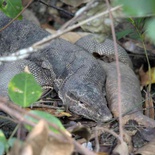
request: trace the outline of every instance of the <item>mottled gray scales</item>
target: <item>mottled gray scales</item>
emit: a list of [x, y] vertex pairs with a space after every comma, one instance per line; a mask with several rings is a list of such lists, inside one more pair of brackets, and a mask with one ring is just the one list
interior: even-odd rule
[[[92, 119], [96, 121], [98, 120], [107, 121], [112, 118], [112, 116], [107, 106], [107, 104], [102, 91], [104, 87], [105, 81], [105, 73], [103, 69], [96, 59], [89, 53], [85, 51], [81, 48], [75, 45], [74, 45], [67, 41], [60, 39], [56, 39], [52, 41], [49, 49], [44, 51], [41, 53], [43, 56], [47, 55], [46, 59], [52, 64], [54, 72], [56, 73], [56, 77], [55, 82], [58, 90], [59, 96], [62, 100], [64, 104], [68, 106], [70, 110], [79, 115], [79, 114], [86, 117]], [[39, 60], [40, 57], [35, 54], [35, 57]], [[81, 107], [81, 103], [78, 102], [83, 102]], [[81, 112], [79, 113], [79, 108]], [[74, 96], [74, 99], [71, 97]], [[94, 113], [93, 115], [92, 117], [92, 113]], [[91, 113], [91, 115], [88, 114]], [[95, 113], [94, 111], [95, 108]]]
[[[15, 52], [19, 49], [28, 47], [37, 41], [39, 41], [41, 37], [42, 38], [48, 35], [48, 33], [42, 29], [32, 23], [28, 21], [23, 19], [22, 22], [19, 20], [17, 20], [14, 22], [8, 27], [3, 31], [0, 34], [1, 41], [0, 42], [0, 54], [2, 55], [6, 54], [5, 55], [9, 54], [13, 52]], [[9, 18], [5, 18], [7, 17], [1, 13], [0, 14], [0, 26], [1, 28], [5, 26], [10, 20]], [[3, 50], [3, 54], [2, 52]]]
[[[87, 118], [94, 120], [98, 122], [104, 122], [110, 120], [112, 117], [111, 113], [107, 106], [107, 103], [103, 94], [102, 90], [104, 89], [105, 77], [105, 73], [103, 69], [95, 58], [89, 53], [82, 48], [78, 46], [66, 41], [62, 39], [54, 39], [49, 46], [41, 51], [33, 54], [28, 57], [27, 60], [21, 60], [19, 65], [18, 62], [11, 66], [7, 63], [9, 67], [3, 67], [6, 69], [1, 72], [1, 83], [7, 83], [3, 77], [4, 74], [9, 75], [10, 80], [13, 76], [21, 71], [20, 65], [26, 63], [23, 61], [28, 61], [27, 64], [31, 68], [32, 73], [41, 84], [46, 84], [46, 82], [50, 85], [52, 85], [53, 81], [60, 84], [56, 84], [58, 93], [64, 104], [68, 106], [69, 110], [70, 110], [74, 113], [79, 114]], [[49, 34], [45, 31], [25, 20], [21, 21], [16, 21], [1, 33], [0, 40], [0, 48], [3, 53], [7, 53], [14, 52], [20, 48], [24, 48], [29, 46], [35, 42], [41, 39]], [[9, 22], [9, 18], [0, 13], [0, 18], [2, 24], [3, 20], [5, 23], [0, 25], [3, 26]], [[31, 65], [30, 62], [36, 64], [36, 66]], [[4, 89], [7, 91], [7, 85]], [[45, 75], [40, 77], [40, 74]], [[75, 96], [73, 101], [72, 96]], [[97, 74], [101, 72], [103, 74]], [[10, 43], [8, 46], [8, 42]], [[98, 85], [95, 83], [99, 83]], [[7, 93], [5, 94], [7, 97]]]
[[[89, 35], [87, 36], [86, 36], [77, 41], [76, 44], [88, 51], [92, 53], [96, 53], [100, 55], [100, 56], [104, 56], [111, 57], [115, 60], [115, 52], [114, 43], [113, 41], [109, 39], [105, 39], [105, 41], [101, 43], [100, 43], [96, 40], [95, 39], [93, 35]], [[120, 61], [128, 65], [132, 68], [132, 63], [127, 53], [126, 52], [121, 46], [117, 45], [118, 51], [119, 61]]]
[[5, 96], [7, 96], [8, 92], [7, 94], [7, 87], [9, 82], [12, 78], [12, 77], [21, 72], [24, 72], [25, 67], [28, 67], [28, 69], [34, 76], [37, 81], [41, 86], [45, 86], [53, 84], [52, 83], [51, 78], [46, 76], [42, 70], [41, 72], [41, 68], [36, 65], [35, 63], [31, 62], [28, 60], [20, 60], [11, 62], [4, 63], [3, 62], [1, 66], [0, 64], [0, 82], [1, 80], [0, 85], [0, 91], [1, 89], [0, 95]]
[[[66, 80], [64, 85], [59, 93], [59, 96], [63, 98], [65, 103], [69, 104], [70, 110], [73, 111], [79, 115], [83, 115], [87, 118], [89, 118], [98, 122], [102, 122], [103, 118], [105, 120], [103, 121], [108, 121], [111, 116], [111, 115], [107, 109], [107, 103], [103, 95], [101, 87], [96, 87], [96, 84], [90, 80], [85, 80], [85, 72], [86, 72], [85, 68], [82, 68], [77, 71], [77, 75], [75, 74]], [[76, 104], [73, 103], [76, 101]], [[78, 79], [77, 77], [78, 74]], [[76, 83], [75, 81], [76, 79]]]

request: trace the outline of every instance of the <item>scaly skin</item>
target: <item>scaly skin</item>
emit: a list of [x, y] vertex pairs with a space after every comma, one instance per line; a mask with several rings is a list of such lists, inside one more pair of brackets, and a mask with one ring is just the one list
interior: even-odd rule
[[[105, 73], [102, 67], [98, 62], [91, 54], [77, 46], [70, 43], [70, 42], [60, 39], [54, 39], [51, 43], [49, 48], [38, 54], [36, 53], [30, 56], [32, 60], [35, 58], [42, 61], [42, 57], [47, 60], [51, 65], [55, 74], [56, 74], [56, 78], [54, 81], [56, 88], [57, 86], [59, 96], [62, 100], [65, 105], [67, 105], [70, 111], [77, 114], [89, 119], [93, 120], [97, 122], [106, 122], [110, 120], [112, 116], [107, 106], [107, 103], [103, 94], [104, 87], [105, 81]], [[43, 63], [46, 64], [46, 62]]]
[[[130, 112], [129, 114], [124, 116], [123, 119], [123, 124], [125, 124], [130, 120], [134, 120], [138, 122], [138, 123], [147, 127], [155, 127], [155, 121], [152, 119], [142, 114], [142, 98], [140, 90], [140, 86], [139, 81], [133, 70], [124, 64], [120, 62], [119, 64], [120, 66], [121, 86], [121, 94], [120, 92], [121, 98], [122, 110], [122, 114], [128, 114], [126, 113]], [[119, 116], [118, 109], [118, 96], [117, 85], [118, 81], [117, 80], [117, 76], [116, 63], [114, 62], [109, 64], [105, 63], [104, 62], [99, 60], [99, 61], [103, 67], [106, 72], [107, 77], [106, 82], [106, 92], [108, 103], [112, 112], [115, 117], [117, 117]]]
[[[97, 122], [105, 122], [110, 120], [112, 116], [107, 106], [107, 103], [103, 94], [104, 89], [105, 78], [107, 74], [106, 83], [106, 88], [108, 103], [115, 117], [119, 116], [118, 115], [117, 104], [117, 75], [116, 70], [115, 63], [108, 64], [98, 62], [90, 53], [94, 53], [105, 55], [110, 57], [114, 55], [114, 49], [112, 45], [112, 41], [105, 40], [107, 41], [100, 44], [93, 40], [89, 37], [85, 37], [80, 40], [85, 47], [81, 48], [68, 42], [61, 39], [56, 39], [51, 42], [50, 46], [38, 53], [33, 54], [27, 59], [37, 65], [44, 72], [45, 69], [49, 71], [50, 73], [45, 72], [46, 75], [51, 75], [52, 81], [54, 80], [55, 85], [59, 95], [63, 102], [72, 112], [82, 116], [93, 120]], [[36, 26], [35, 27], [32, 23], [25, 21], [16, 21], [9, 27], [1, 33], [0, 40], [0, 50], [6, 54], [28, 46], [37, 41], [48, 35], [48, 33]], [[120, 64], [121, 70], [122, 82], [121, 86], [122, 90], [121, 94], [122, 98], [123, 114], [130, 109], [139, 110], [139, 108], [135, 108], [136, 103], [141, 103], [141, 96], [139, 87], [139, 83], [135, 75], [131, 69], [127, 66], [123, 64]], [[131, 115], [123, 117], [125, 123], [129, 118], [133, 118], [137, 120], [142, 124], [149, 126], [155, 126], [155, 121], [150, 119], [142, 114], [141, 112], [137, 112]], [[121, 61], [131, 66], [131, 61], [126, 53], [123, 55], [124, 50], [119, 46], [119, 56]], [[16, 73], [21, 72], [17, 63], [14, 71], [13, 69], [8, 71], [2, 68], [1, 71], [1, 75], [9, 75], [9, 79]], [[0, 26], [4, 26], [8, 22], [8, 18], [0, 13]], [[4, 83], [7, 85], [6, 79], [1, 76], [0, 84]], [[41, 78], [43, 84], [45, 80], [52, 82], [47, 79]], [[7, 92], [7, 87], [5, 87], [5, 92]], [[35, 65], [33, 66], [34, 70], [36, 70]], [[14, 74], [10, 74], [11, 71]], [[39, 76], [36, 73], [35, 76]], [[89, 54], [86, 50], [90, 52]]]
[[[109, 121], [112, 117], [111, 113], [108, 108], [105, 98], [102, 93], [104, 89], [105, 77], [105, 73], [103, 69], [96, 59], [89, 53], [79, 47], [61, 39], [56, 39], [51, 42], [50, 46], [44, 49], [40, 53], [38, 52], [33, 54], [26, 60], [33, 63], [41, 69], [49, 78], [43, 78], [47, 76], [43, 76], [41, 83], [50, 83], [54, 82], [59, 95], [63, 102], [72, 112], [98, 122], [104, 122]], [[40, 28], [29, 22], [25, 20], [20, 21], [16, 21], [13, 23], [2, 32], [0, 36], [0, 46], [1, 54], [8, 54], [29, 46], [35, 42], [39, 40], [48, 35], [48, 33]], [[14, 68], [12, 62], [11, 66], [7, 61], [5, 66], [10, 66], [10, 68], [2, 66], [1, 67], [0, 85], [6, 84], [3, 91], [7, 94], [1, 94], [1, 86], [0, 89], [0, 95], [4, 95], [8, 96], [7, 89], [8, 79], [11, 79], [15, 74], [20, 73], [22, 69], [20, 67], [22, 64], [22, 60], [18, 63], [20, 61], [15, 62]], [[0, 12], [0, 27], [2, 27], [9, 22], [9, 18], [4, 15]], [[40, 72], [38, 74], [34, 74], [32, 73], [38, 80]], [[37, 70], [34, 64], [32, 70], [33, 71]], [[2, 75], [8, 76], [7, 81]], [[23, 59], [23, 64], [25, 65], [24, 60]], [[44, 72], [45, 70], [51, 72]], [[74, 101], [72, 98], [74, 95]]]
[[[132, 63], [129, 57], [124, 49], [118, 45], [118, 53], [120, 64], [119, 62], [121, 81], [121, 94], [120, 92], [121, 98], [122, 110], [122, 114], [125, 114], [130, 111], [133, 113], [123, 117], [123, 123], [124, 125], [127, 121], [132, 119], [143, 125], [147, 127], [155, 127], [155, 121], [152, 119], [148, 117], [143, 115], [141, 110], [142, 108], [142, 98], [140, 90], [140, 86], [139, 81], [136, 76], [132, 69]], [[117, 76], [116, 62], [106, 63], [100, 60], [98, 60], [104, 69], [106, 73], [106, 95], [108, 104], [110, 109], [115, 117], [119, 117], [118, 108], [118, 99], [117, 82], [118, 84], [117, 78]], [[97, 53], [101, 58], [104, 56], [111, 59], [115, 60], [114, 48], [113, 41], [108, 39], [107, 39], [102, 43], [98, 43], [91, 34], [82, 38], [75, 43], [92, 54]]]

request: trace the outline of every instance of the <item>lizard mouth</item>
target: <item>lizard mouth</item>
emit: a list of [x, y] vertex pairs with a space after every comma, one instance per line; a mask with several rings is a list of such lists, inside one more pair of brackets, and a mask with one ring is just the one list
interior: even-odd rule
[[77, 104], [73, 106], [72, 104], [69, 108], [69, 110], [72, 112], [78, 115], [84, 116], [83, 117], [94, 121], [100, 123], [107, 122], [111, 120], [112, 119], [112, 115], [108, 108], [107, 107], [105, 108], [106, 107], [98, 109], [97, 109], [93, 107], [87, 107], [83, 105], [85, 104], [81, 103], [78, 103], [78, 106]]

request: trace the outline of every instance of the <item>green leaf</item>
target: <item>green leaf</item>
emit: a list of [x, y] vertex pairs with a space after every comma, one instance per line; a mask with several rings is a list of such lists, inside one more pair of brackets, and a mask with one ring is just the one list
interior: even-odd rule
[[135, 1], [131, 0], [118, 0], [114, 2], [117, 2], [117, 4], [121, 4], [123, 5], [123, 9], [126, 14], [130, 16], [134, 16], [139, 17], [148, 15], [153, 14], [155, 14], [155, 1], [153, 0], [133, 0]]
[[140, 41], [141, 40], [139, 35], [136, 31], [135, 33], [131, 33], [129, 36], [129, 38], [133, 39], [134, 40], [139, 40]]
[[14, 138], [9, 139], [7, 142], [9, 147], [13, 147], [14, 142], [18, 139], [16, 138], [12, 137]]
[[[31, 113], [29, 114], [33, 114], [42, 118], [58, 126], [60, 129], [65, 130], [64, 126], [62, 124], [59, 119], [52, 115], [48, 113], [41, 111], [35, 110], [31, 110], [33, 111], [29, 111], [28, 114]], [[28, 120], [33, 122], [37, 124], [38, 122], [39, 121], [27, 115], [25, 115], [25, 118]], [[51, 127], [50, 126], [50, 130], [54, 132], [55, 133], [59, 133], [59, 131]], [[31, 126], [27, 125], [24, 126], [29, 130], [33, 129], [32, 128]]]
[[127, 35], [128, 35], [134, 31], [131, 29], [125, 29], [127, 30], [123, 30], [121, 31], [116, 33], [116, 36], [118, 40], [126, 36]]
[[0, 141], [0, 155], [4, 155], [5, 149], [5, 144], [4, 143]]
[[24, 72], [19, 74], [18, 74], [14, 76], [12, 80], [10, 82], [8, 86], [8, 92], [10, 97], [13, 102], [23, 107], [27, 107], [31, 105], [33, 103], [38, 100], [42, 93], [42, 91], [41, 86], [37, 83], [32, 74], [29, 74]]
[[3, 155], [4, 154], [7, 143], [7, 141], [4, 134], [2, 130], [0, 130], [0, 155]]
[[153, 42], [154, 44], [155, 42], [155, 18], [150, 20], [146, 23], [146, 34]]
[[2, 130], [0, 130], [0, 142], [2, 142], [6, 143], [6, 141], [7, 141], [5, 136]]
[[[0, 0], [0, 10], [4, 12], [8, 17], [15, 18], [22, 10], [23, 9], [22, 2], [21, 0]], [[21, 14], [20, 17], [17, 19], [22, 19], [22, 18]]]

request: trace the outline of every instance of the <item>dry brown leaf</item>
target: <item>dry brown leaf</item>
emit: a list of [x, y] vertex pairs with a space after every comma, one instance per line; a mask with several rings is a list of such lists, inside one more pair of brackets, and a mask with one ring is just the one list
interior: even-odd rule
[[29, 134], [26, 140], [22, 144], [22, 146], [20, 141], [17, 141], [12, 148], [9, 154], [10, 155], [71, 155], [74, 149], [74, 146], [72, 140], [63, 142], [56, 139], [52, 137], [49, 137], [49, 130], [48, 125], [45, 120], [40, 120], [39, 122], [33, 129]]
[[88, 33], [82, 32], [69, 32], [65, 34], [60, 37], [61, 38], [66, 40], [72, 43], [74, 43], [82, 37], [88, 35]]
[[143, 68], [143, 64], [138, 71], [138, 73], [140, 78], [140, 82], [141, 86], [145, 86], [148, 80], [148, 74], [147, 76], [146, 72], [144, 72]]
[[18, 140], [16, 140], [16, 141], [13, 147], [12, 147], [9, 155], [39, 155], [42, 149], [46, 143], [47, 139], [48, 139], [48, 135], [49, 131], [47, 123], [43, 120], [41, 120], [33, 129], [29, 134], [25, 142], [22, 143]]
[[8, 154], [9, 155], [20, 155], [20, 151], [22, 143], [17, 139], [14, 143], [13, 146]]
[[62, 111], [58, 111], [60, 112], [56, 112], [54, 113], [58, 116], [56, 117], [64, 117], [64, 116], [68, 117], [72, 116], [70, 113]]
[[[80, 32], [68, 32], [68, 33], [61, 35], [60, 38], [61, 38], [68, 41], [72, 43], [74, 43], [80, 39], [80, 38], [85, 36], [89, 34], [90, 33]], [[53, 34], [57, 32], [56, 31], [49, 29], [51, 30], [47, 29], [46, 28], [47, 31]]]
[[49, 137], [49, 139], [42, 151], [40, 155], [71, 155], [73, 153], [74, 147], [72, 140], [71, 142], [66, 142], [60, 141], [56, 139], [52, 138], [54, 137]]
[[37, 110], [46, 112], [56, 117], [60, 117], [58, 118], [63, 117], [65, 116], [68, 117], [72, 116], [70, 113], [62, 111], [58, 111], [55, 109], [50, 108], [46, 107], [33, 107], [33, 106], [29, 108], [24, 108], [28, 111], [29, 111], [33, 109], [33, 110]]
[[147, 144], [141, 148], [139, 149], [137, 150], [139, 151], [136, 151], [135, 155], [137, 154], [138, 155], [155, 155], [155, 138], [153, 139], [151, 140], [153, 141], [151, 141]]
[[[72, 43], [74, 43], [82, 37], [86, 36], [87, 35], [91, 33], [81, 32], [68, 32], [68, 33], [61, 35], [60, 38], [61, 38], [68, 41]], [[44, 24], [42, 27], [47, 31], [52, 34], [55, 34], [56, 32], [52, 27], [47, 25], [48, 24]]]
[[130, 136], [128, 132], [124, 129], [123, 132], [123, 139], [126, 143], [128, 147], [128, 151], [131, 152], [132, 152], [133, 149], [131, 136]]
[[[150, 82], [150, 84], [155, 83], [155, 68], [151, 68], [151, 76], [149, 79], [149, 71], [145, 72], [144, 73], [143, 66], [141, 66], [139, 70], [139, 74], [140, 78], [141, 86], [145, 86], [149, 84]], [[154, 113], [154, 108], [150, 108], [150, 107], [154, 107], [153, 101], [151, 95], [148, 94], [150, 93], [146, 93], [145, 100], [146, 98], [145, 103], [144, 105], [146, 109], [145, 114], [147, 116], [153, 119], [154, 119], [155, 111]]]
[[97, 155], [109, 155], [109, 153], [102, 152], [98, 152]]
[[145, 111], [145, 115], [153, 119], [154, 119], [155, 114], [154, 109], [155, 108], [151, 108], [149, 107], [154, 107], [153, 100], [151, 95], [148, 94], [150, 93], [146, 93], [145, 98], [145, 104], [144, 105], [146, 109]]
[[149, 77], [149, 71], [145, 72], [144, 73], [143, 66], [141, 66], [139, 70], [139, 74], [140, 78], [141, 86], [145, 86], [149, 84], [150, 82], [151, 84], [155, 83], [155, 67], [151, 68], [151, 72], [150, 70], [151, 74], [150, 73], [151, 77]]
[[31, 73], [28, 66], [25, 66], [24, 71], [25, 72], [31, 74]]
[[47, 123], [44, 120], [40, 120], [39, 122], [33, 129], [29, 134], [26, 140], [22, 149], [24, 152], [28, 146], [28, 148], [31, 147], [32, 149], [33, 155], [38, 155], [40, 154], [48, 139], [49, 130], [48, 127]]
[[125, 155], [129, 155], [128, 147], [126, 143], [124, 142], [118, 144], [117, 145], [114, 149], [113, 152], [114, 154]]
[[27, 146], [23, 148], [22, 153], [21, 151], [20, 155], [35, 155], [33, 153], [32, 146], [31, 145], [27, 145]]

